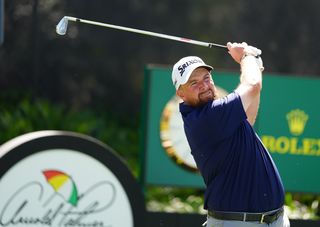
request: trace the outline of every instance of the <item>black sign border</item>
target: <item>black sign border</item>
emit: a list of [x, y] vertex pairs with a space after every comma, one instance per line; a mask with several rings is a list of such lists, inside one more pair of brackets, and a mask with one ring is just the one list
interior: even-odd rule
[[141, 188], [123, 160], [117, 155], [113, 149], [100, 141], [89, 136], [77, 133], [64, 131], [38, 131], [19, 136], [7, 142], [0, 147], [0, 180], [4, 174], [18, 162], [31, 155], [37, 153], [51, 149], [67, 149], [77, 151], [90, 156], [98, 161], [109, 169], [118, 179], [125, 191], [128, 197], [133, 215], [134, 227], [141, 227], [145, 226], [144, 220], [146, 212], [145, 209], [145, 203]]

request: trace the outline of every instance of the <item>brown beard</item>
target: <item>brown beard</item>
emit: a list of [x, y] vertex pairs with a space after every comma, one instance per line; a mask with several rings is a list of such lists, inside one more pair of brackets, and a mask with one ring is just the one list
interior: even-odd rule
[[204, 100], [201, 98], [200, 97], [202, 93], [198, 95], [198, 99], [199, 101], [197, 105], [198, 107], [198, 105], [201, 106], [207, 103], [216, 99], [217, 97], [213, 89], [210, 89], [211, 93], [212, 91], [213, 97], [207, 98]]

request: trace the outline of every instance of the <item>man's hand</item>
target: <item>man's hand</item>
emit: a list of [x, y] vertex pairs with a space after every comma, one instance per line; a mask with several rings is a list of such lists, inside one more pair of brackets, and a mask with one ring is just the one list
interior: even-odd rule
[[228, 42], [227, 44], [228, 52], [235, 61], [240, 64], [241, 60], [244, 55], [244, 51], [246, 47], [248, 47], [247, 43], [243, 42], [244, 43], [234, 43]]
[[242, 58], [245, 56], [253, 56], [257, 57], [261, 55], [262, 51], [256, 47], [250, 46], [246, 43], [245, 42], [239, 43], [234, 43], [228, 42], [227, 44], [228, 52], [237, 63], [240, 63]]
[[261, 60], [260, 56], [262, 52], [261, 50], [255, 47], [251, 46], [244, 42], [240, 43], [234, 43], [228, 42], [227, 44], [228, 52], [237, 63], [241, 64], [242, 59], [243, 59], [247, 56], [252, 56], [256, 57], [256, 62], [262, 72], [264, 69], [262, 59]]

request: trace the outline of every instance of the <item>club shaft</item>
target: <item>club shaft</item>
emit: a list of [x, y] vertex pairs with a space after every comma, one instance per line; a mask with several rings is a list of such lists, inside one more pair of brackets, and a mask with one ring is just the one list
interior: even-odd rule
[[211, 48], [212, 47], [228, 48], [224, 45], [217, 44], [215, 43], [211, 43], [184, 38], [170, 35], [143, 30], [132, 28], [121, 26], [110, 24], [93, 21], [77, 18], [68, 16], [64, 17], [70, 21], [79, 22], [89, 24], [106, 27], [114, 29], [126, 31], [145, 35], [157, 37], [165, 39], [175, 40], [176, 41], [188, 43], [196, 45], [198, 45]]

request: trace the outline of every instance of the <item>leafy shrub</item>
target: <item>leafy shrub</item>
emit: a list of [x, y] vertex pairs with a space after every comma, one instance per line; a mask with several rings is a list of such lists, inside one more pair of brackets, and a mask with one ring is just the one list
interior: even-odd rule
[[40, 99], [32, 100], [28, 98], [24, 98], [15, 105], [10, 105], [10, 103], [5, 103], [4, 108], [0, 109], [0, 144], [1, 144], [17, 136], [30, 132], [41, 130], [58, 130], [71, 131], [89, 135], [107, 144], [120, 154], [127, 162], [134, 173], [138, 174], [138, 150], [139, 140], [138, 131], [135, 125], [129, 121], [123, 121], [107, 112], [97, 114], [94, 110], [89, 109], [80, 111], [69, 110], [67, 107], [56, 104], [51, 104], [48, 100]]

